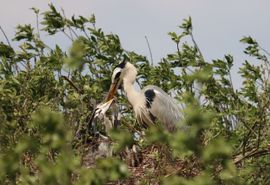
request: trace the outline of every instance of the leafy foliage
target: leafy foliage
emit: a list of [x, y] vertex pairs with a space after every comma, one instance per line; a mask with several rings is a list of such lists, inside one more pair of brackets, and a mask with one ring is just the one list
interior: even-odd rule
[[[31, 25], [19, 25], [13, 41], [20, 45], [17, 51], [10, 45], [0, 41], [0, 118], [1, 122], [0, 133], [0, 184], [95, 184], [118, 183], [129, 184], [136, 181], [147, 184], [151, 183], [176, 184], [270, 184], [269, 165], [270, 144], [269, 139], [270, 71], [269, 54], [252, 37], [245, 37], [240, 41], [247, 45], [244, 52], [257, 63], [246, 60], [239, 71], [243, 79], [242, 89], [234, 89], [230, 72], [234, 62], [233, 56], [225, 55], [223, 59], [205, 60], [194, 38], [192, 20], [189, 16], [180, 26], [181, 33], [169, 32], [169, 35], [176, 47], [176, 51], [166, 56], [155, 66], [151, 65], [146, 57], [126, 50], [121, 47], [118, 35], [104, 33], [102, 29], [96, 27], [96, 19], [94, 15], [88, 18], [82, 16], [66, 18], [63, 11], [59, 12], [51, 3], [48, 11], [40, 14], [38, 9], [32, 8], [39, 23], [39, 15], [43, 16], [41, 23], [43, 27], [39, 31], [39, 25], [35, 28]], [[137, 139], [134, 135], [143, 132], [134, 119], [131, 109], [124, 96], [120, 95], [117, 102], [119, 110], [122, 115], [120, 127], [116, 128], [107, 133], [101, 122], [96, 128], [102, 135], [97, 135], [88, 124], [89, 118], [97, 103], [102, 101], [111, 82], [110, 77], [113, 67], [124, 58], [128, 58], [139, 70], [137, 83], [141, 86], [152, 84], [159, 86], [181, 102], [185, 119], [186, 130], [179, 130], [172, 134], [157, 125], [148, 129], [143, 140]], [[64, 51], [58, 45], [48, 46], [40, 36], [41, 31], [48, 33], [51, 40], [59, 33], [63, 34], [72, 41], [69, 51]], [[128, 157], [135, 155], [137, 168], [129, 165]], [[143, 157], [143, 161], [139, 160], [139, 152]], [[125, 152], [130, 147], [133, 153]], [[136, 169], [142, 170], [138, 174]]]

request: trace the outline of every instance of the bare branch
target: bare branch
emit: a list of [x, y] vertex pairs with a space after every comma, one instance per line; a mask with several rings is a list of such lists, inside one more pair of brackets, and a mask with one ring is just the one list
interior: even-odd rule
[[5, 32], [1, 26], [0, 25], [0, 29], [4, 36], [9, 46], [11, 47], [11, 45], [7, 36], [5, 33]]
[[39, 22], [39, 17], [37, 12], [36, 14], [36, 27], [39, 39], [40, 39], [40, 35]]
[[[73, 42], [74, 39], [69, 25], [67, 25], [68, 28], [70, 33], [70, 37]], [[61, 10], [65, 19], [66, 21], [67, 19], [63, 8], [61, 8]]]
[[78, 93], [83, 94], [84, 93], [83, 90], [79, 89], [68, 77], [62, 75], [61, 77], [67, 81], [69, 82], [69, 83]]
[[153, 58], [152, 53], [149, 42], [147, 36], [145, 36], [145, 37], [149, 51], [150, 54], [151, 64], [153, 67]]
[[200, 49], [199, 48], [199, 47], [196, 41], [195, 40], [192, 30], [191, 31], [190, 33], [191, 39], [195, 47], [199, 54], [202, 61], [203, 62], [205, 62], [203, 55]]
[[270, 154], [270, 145], [266, 146], [268, 147], [258, 150], [259, 149], [254, 149], [248, 152], [247, 151], [245, 155], [241, 154], [234, 156], [234, 159], [233, 160], [235, 164], [237, 164], [244, 160], [245, 159], [253, 157], [260, 157]]
[[263, 52], [269, 56], [270, 56], [270, 52], [260, 46], [259, 47]]

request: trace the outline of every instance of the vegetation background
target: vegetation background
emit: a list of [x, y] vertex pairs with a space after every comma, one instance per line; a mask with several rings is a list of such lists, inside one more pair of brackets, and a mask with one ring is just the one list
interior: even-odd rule
[[[226, 55], [221, 59], [206, 61], [193, 36], [192, 18], [188, 17], [180, 24], [178, 33], [170, 31], [169, 35], [175, 47], [175, 52], [169, 53], [158, 65], [153, 65], [146, 57], [122, 48], [118, 35], [104, 33], [101, 28], [96, 27], [95, 15], [88, 17], [78, 16], [66, 17], [63, 11], [59, 11], [51, 4], [46, 12], [40, 12], [37, 8], [32, 9], [37, 19], [37, 25], [18, 25], [12, 43], [18, 43], [19, 49], [14, 49], [9, 38], [0, 42], [0, 118], [1, 122], [0, 133], [0, 184], [199, 184], [270, 184], [269, 167], [270, 144], [269, 139], [269, 95], [270, 91], [269, 80], [269, 53], [258, 44], [256, 40], [250, 37], [245, 37], [240, 40], [246, 47], [245, 52], [249, 60], [245, 61], [239, 71], [243, 79], [243, 83], [240, 89], [235, 89], [232, 84], [231, 69], [234, 63], [234, 56]], [[122, 116], [120, 127], [107, 130], [103, 124], [105, 120], [97, 120], [97, 128], [88, 125], [90, 115], [97, 104], [103, 100], [109, 87], [112, 68], [126, 56], [139, 69], [138, 86], [153, 84], [160, 87], [184, 104], [185, 124], [190, 126], [189, 134], [178, 131], [173, 134], [167, 133], [160, 125], [147, 129], [144, 140], [134, 140], [133, 133], [142, 131], [134, 119], [131, 108], [122, 94], [118, 97], [117, 107]], [[58, 32], [73, 42], [68, 52], [57, 46], [49, 46], [40, 37], [40, 32], [45, 32], [52, 40]], [[95, 129], [103, 135], [96, 135]], [[5, 35], [5, 31], [1, 28], [2, 34]]]

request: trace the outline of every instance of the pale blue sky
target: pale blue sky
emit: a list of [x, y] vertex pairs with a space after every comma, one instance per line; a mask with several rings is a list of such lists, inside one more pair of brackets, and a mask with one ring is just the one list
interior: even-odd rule
[[[270, 1], [268, 0], [174, 0], [132, 0], [66, 0], [55, 0], [51, 1], [39, 0], [1, 0], [0, 13], [0, 24], [6, 32], [9, 38], [13, 37], [15, 30], [16, 24], [35, 23], [35, 16], [29, 8], [36, 7], [43, 11], [48, 9], [48, 3], [52, 2], [58, 8], [63, 8], [67, 16], [74, 15], [79, 15], [90, 16], [93, 12], [96, 16], [97, 22], [97, 26], [102, 28], [107, 33], [111, 32], [119, 35], [124, 48], [150, 57], [144, 36], [148, 37], [153, 55], [154, 62], [159, 62], [162, 57], [171, 52], [175, 51], [175, 45], [170, 39], [167, 33], [171, 31], [178, 31], [177, 25], [180, 25], [183, 19], [191, 16], [193, 20], [194, 30], [195, 37], [204, 55], [207, 60], [219, 58], [223, 58], [224, 54], [232, 54], [235, 58], [235, 66], [233, 70], [233, 79], [235, 86], [240, 87], [240, 79], [236, 72], [245, 58], [243, 54], [244, 45], [238, 42], [244, 36], [253, 36], [265, 49], [270, 50]], [[46, 40], [49, 44], [59, 43], [66, 48], [70, 47], [70, 42], [59, 37], [54, 40]], [[4, 37], [0, 33], [0, 41], [4, 41]]]

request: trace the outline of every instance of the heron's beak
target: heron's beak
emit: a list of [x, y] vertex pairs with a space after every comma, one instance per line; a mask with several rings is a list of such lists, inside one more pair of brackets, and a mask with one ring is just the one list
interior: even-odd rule
[[106, 98], [106, 102], [107, 102], [114, 98], [114, 96], [117, 90], [119, 85], [119, 81], [115, 83], [113, 83], [111, 84], [108, 94]]

